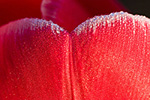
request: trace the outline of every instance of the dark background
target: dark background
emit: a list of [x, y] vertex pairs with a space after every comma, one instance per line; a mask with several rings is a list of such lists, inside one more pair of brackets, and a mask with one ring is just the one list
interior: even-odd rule
[[150, 0], [119, 0], [129, 11], [130, 12], [133, 14], [137, 14], [144, 15], [150, 18]]
[[[42, 0], [0, 0], [0, 26], [8, 23], [9, 22], [22, 18], [28, 17], [29, 18], [41, 18], [41, 13], [40, 8]], [[109, 7], [112, 8], [107, 2], [110, 1], [114, 1], [112, 0], [72, 0], [74, 1], [78, 1], [86, 10], [91, 12], [92, 16], [89, 17], [92, 17], [96, 15], [107, 14], [108, 14], [115, 11], [115, 9], [109, 9]], [[115, 0], [118, 1], [124, 6], [125, 10], [122, 10], [128, 12], [132, 14], [134, 14], [145, 15], [145, 16], [150, 18], [150, 0]], [[107, 8], [108, 6], [108, 10]]]

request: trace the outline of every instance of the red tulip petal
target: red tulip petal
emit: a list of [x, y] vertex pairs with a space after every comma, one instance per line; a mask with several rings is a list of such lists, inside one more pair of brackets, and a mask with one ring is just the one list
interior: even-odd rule
[[41, 20], [37, 19], [23, 19], [9, 24], [0, 28], [0, 84], [0, 100], [71, 100], [72, 95], [71, 92], [70, 78], [69, 57], [69, 34], [61, 28], [55, 24], [50, 21]]
[[41, 8], [42, 14], [44, 19], [51, 20], [52, 20], [56, 23], [63, 27], [69, 31], [71, 31], [78, 25], [82, 22], [86, 20], [88, 17], [92, 17], [96, 14], [102, 14], [109, 13], [113, 11], [115, 11], [126, 10], [123, 7], [118, 4], [112, 1], [115, 1], [113, 0], [104, 0], [106, 1], [98, 0], [79, 0], [43, 0]]
[[150, 20], [147, 18], [139, 16], [134, 16], [130, 14], [119, 12], [121, 13], [116, 13], [105, 16], [98, 16], [88, 20], [77, 27], [72, 34], [72, 51], [73, 67], [71, 67], [72, 73], [72, 80], [74, 99], [77, 100], [149, 100], [150, 96], [150, 37]]
[[15, 20], [22, 18], [29, 17], [33, 17], [40, 18], [41, 16], [40, 7], [42, 0], [0, 0], [0, 26], [9, 22]]

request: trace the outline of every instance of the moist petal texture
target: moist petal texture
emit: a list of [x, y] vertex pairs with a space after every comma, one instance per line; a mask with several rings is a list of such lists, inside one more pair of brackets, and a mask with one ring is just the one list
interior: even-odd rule
[[71, 74], [74, 80], [72, 84], [73, 92], [73, 96], [75, 100], [149, 100], [150, 94], [150, 62], [150, 20], [142, 16], [127, 14], [129, 13], [118, 12], [120, 13], [113, 13], [109, 15], [97, 16], [93, 18], [86, 21], [77, 27], [72, 33], [72, 55], [73, 65], [71, 68], [72, 72]]
[[70, 81], [69, 54], [69, 34], [64, 30], [57, 25], [52, 22], [38, 19], [29, 19], [27, 18], [13, 22], [12, 22], [0, 28], [0, 84], [0, 99], [3, 100], [71, 100], [72, 98], [71, 88]]
[[149, 19], [142, 16], [127, 14], [129, 13], [118, 12], [120, 13], [113, 13], [109, 15], [97, 16], [84, 22], [80, 25], [70, 34], [69, 34], [57, 25], [50, 21], [35, 19], [24, 19], [10, 23], [0, 28], [0, 97], [1, 100], [74, 100], [144, 100], [149, 100], [150, 94], [150, 66], [150, 45], [149, 47], [150, 39], [150, 23]]

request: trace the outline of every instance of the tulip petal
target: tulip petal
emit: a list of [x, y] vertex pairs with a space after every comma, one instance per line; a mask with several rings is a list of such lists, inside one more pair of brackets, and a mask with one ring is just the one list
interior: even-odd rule
[[38, 19], [29, 19], [28, 18], [12, 22], [0, 28], [0, 84], [0, 99], [3, 100], [71, 100], [72, 97], [70, 81], [69, 55], [69, 34], [64, 30], [52, 22]]
[[118, 12], [120, 13], [113, 13], [109, 15], [101, 16], [97, 16], [93, 18], [86, 21], [77, 27], [72, 33], [72, 56], [73, 64], [71, 68], [72, 71], [71, 74], [73, 81], [72, 85], [74, 97], [75, 100], [149, 100], [150, 94], [150, 35], [150, 20], [147, 18], [141, 16], [133, 15], [126, 13]]
[[104, 14], [109, 13], [113, 11], [116, 11], [125, 10], [121, 5], [121, 4], [114, 2], [116, 0], [104, 0], [106, 1], [100, 0], [43, 0], [41, 7], [42, 14], [44, 19], [48, 20], [52, 20], [53, 21], [62, 27], [69, 31], [71, 31], [78, 25], [82, 22], [86, 20], [87, 18], [92, 17], [96, 14]]
[[98, 16], [88, 20], [77, 27], [70, 35], [64, 30], [52, 22], [38, 19], [24, 19], [13, 22], [0, 28], [0, 91], [0, 99], [3, 100], [26, 100], [71, 100], [110, 100], [148, 100], [150, 96], [150, 73], [150, 44], [150, 22], [147, 18], [139, 16], [134, 16], [130, 14], [121, 12], [119, 13], [113, 13], [106, 16]]

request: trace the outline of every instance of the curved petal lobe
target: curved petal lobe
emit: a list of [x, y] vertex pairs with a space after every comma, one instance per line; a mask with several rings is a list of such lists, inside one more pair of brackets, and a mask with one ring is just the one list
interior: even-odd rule
[[35, 19], [30, 19], [26, 18], [18, 21], [12, 22], [0, 28], [0, 84], [0, 99], [3, 100], [71, 100], [72, 96], [71, 91], [70, 81], [69, 60], [69, 50], [68, 52], [69, 44], [69, 34], [61, 28], [52, 22], [43, 20]]
[[75, 100], [140, 100], [149, 100], [150, 94], [150, 62], [150, 20], [147, 18], [139, 16], [134, 16], [130, 14], [121, 12], [119, 13], [113, 13], [109, 15], [103, 16], [97, 16], [93, 18], [88, 20], [77, 27], [72, 33], [72, 48], [73, 57], [72, 55], [73, 62], [73, 66], [71, 67], [72, 73], [72, 79], [74, 79], [73, 83], [73, 92]]

